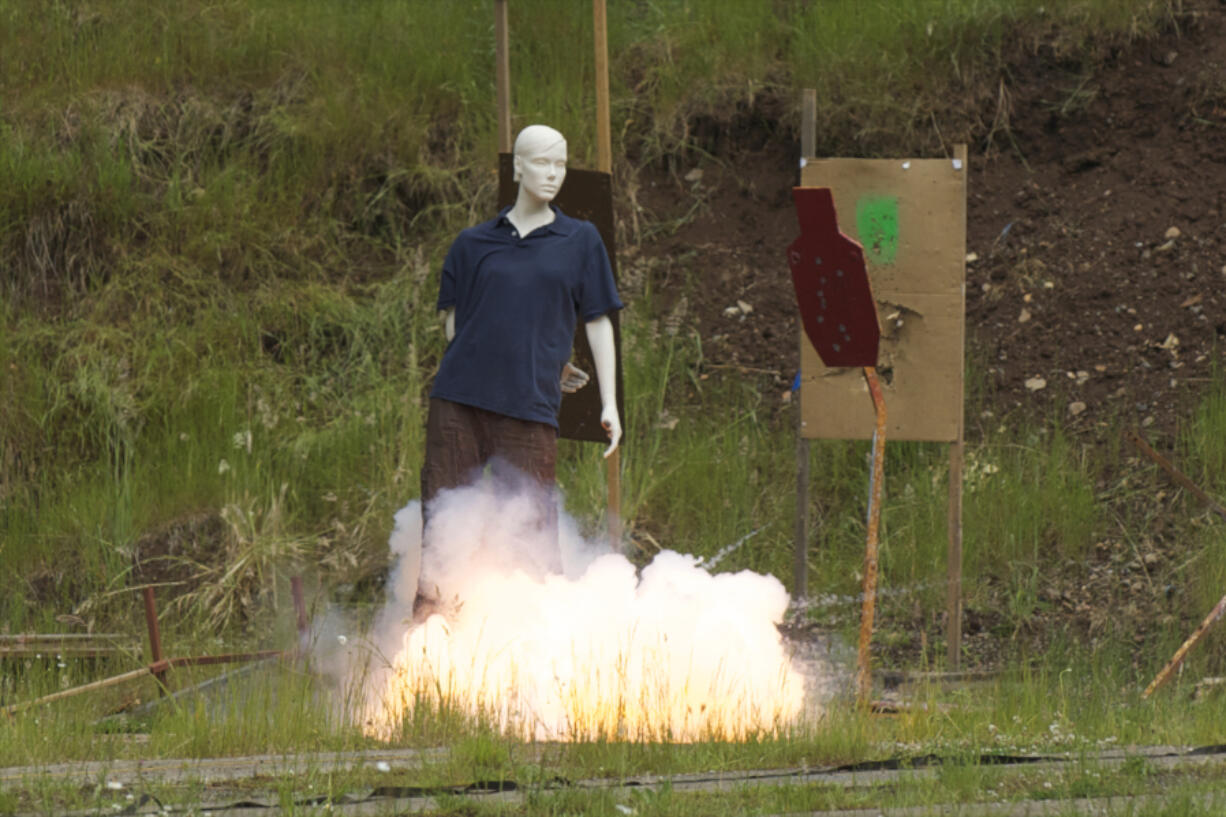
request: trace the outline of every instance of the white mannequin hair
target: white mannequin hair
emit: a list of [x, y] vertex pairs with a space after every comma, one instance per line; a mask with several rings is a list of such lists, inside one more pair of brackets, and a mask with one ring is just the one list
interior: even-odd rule
[[513, 180], [518, 183], [520, 179], [519, 160], [523, 157], [544, 152], [560, 142], [566, 144], [566, 139], [558, 130], [545, 125], [535, 124], [524, 127], [518, 134], [514, 143], [513, 152], [515, 166]]

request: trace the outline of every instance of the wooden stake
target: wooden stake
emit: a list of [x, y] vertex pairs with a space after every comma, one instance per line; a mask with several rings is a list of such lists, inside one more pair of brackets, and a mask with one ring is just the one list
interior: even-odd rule
[[1226, 595], [1217, 604], [1196, 630], [1180, 647], [1168, 663], [1149, 685], [1143, 693], [1143, 699], [1147, 699], [1159, 688], [1168, 681], [1177, 668], [1182, 664], [1188, 653], [1205, 635], [1213, 624], [1226, 613]]
[[886, 409], [883, 393], [874, 367], [864, 367], [863, 372], [875, 407], [876, 425], [873, 440], [872, 478], [869, 503], [861, 621], [857, 667], [857, 687], [859, 704], [867, 707], [871, 702], [871, 642], [874, 622], [878, 572], [878, 537], [884, 477], [884, 454], [886, 439]]
[[[607, 17], [605, 0], [593, 0], [594, 61], [595, 67], [597, 143], [597, 169], [606, 174], [612, 174], [611, 126], [607, 39]], [[620, 477], [620, 448], [607, 457], [608, 519], [610, 542], [614, 548], [619, 548], [623, 531], [621, 516]]]
[[503, 153], [512, 153], [511, 101], [510, 86], [509, 51], [508, 0], [495, 0], [496, 80], [496, 106], [498, 141], [498, 152]]

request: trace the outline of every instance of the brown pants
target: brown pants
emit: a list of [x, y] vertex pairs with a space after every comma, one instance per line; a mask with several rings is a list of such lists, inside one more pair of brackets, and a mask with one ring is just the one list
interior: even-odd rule
[[[429, 524], [432, 501], [440, 491], [472, 484], [481, 479], [487, 466], [499, 490], [533, 493], [539, 496], [542, 532], [557, 541], [557, 515], [555, 494], [555, 470], [557, 447], [557, 430], [551, 425], [519, 419], [438, 398], [431, 398], [427, 420], [424, 463], [421, 473], [422, 512], [424, 529], [423, 548], [429, 547]], [[545, 568], [556, 570], [560, 568], [559, 558]]]

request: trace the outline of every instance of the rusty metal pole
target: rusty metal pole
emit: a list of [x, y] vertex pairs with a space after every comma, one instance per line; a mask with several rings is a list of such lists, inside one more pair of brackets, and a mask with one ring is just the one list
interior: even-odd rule
[[884, 472], [884, 453], [886, 438], [886, 409], [883, 393], [874, 367], [864, 367], [863, 372], [873, 401], [876, 417], [872, 454], [872, 477], [868, 513], [862, 608], [857, 667], [857, 698], [862, 707], [870, 703], [872, 685], [871, 670], [871, 643], [875, 613], [878, 571], [878, 543]]
[[[150, 645], [152, 664], [159, 664], [163, 659], [163, 654], [153, 586], [145, 586], [142, 591]], [[165, 669], [153, 673], [158, 682], [160, 693], [165, 695]]]
[[1133, 428], [1124, 432], [1124, 436], [1142, 453], [1159, 465], [1174, 481], [1198, 498], [1223, 519], [1226, 520], [1226, 509], [1188, 477], [1176, 468], [1169, 460], [1159, 453]]
[[295, 611], [299, 650], [305, 650], [308, 644], [309, 623], [305, 601], [302, 577], [298, 575], [291, 577], [291, 589]]
[[512, 147], [509, 52], [508, 0], [495, 0], [496, 92], [496, 112], [499, 153], [511, 153]]

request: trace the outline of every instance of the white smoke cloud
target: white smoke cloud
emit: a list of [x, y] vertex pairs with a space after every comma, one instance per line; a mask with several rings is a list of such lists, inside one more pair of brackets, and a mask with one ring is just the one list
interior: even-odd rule
[[[508, 730], [547, 739], [735, 737], [772, 731], [796, 721], [804, 712], [806, 681], [778, 629], [790, 600], [777, 578], [749, 572], [710, 574], [691, 556], [663, 550], [639, 573], [624, 556], [583, 538], [570, 517], [559, 510], [557, 540], [540, 530], [539, 505], [523, 493], [499, 491], [490, 480], [439, 495], [431, 515], [430, 546], [422, 554], [420, 505], [415, 501], [397, 513], [390, 545], [395, 561], [387, 589], [387, 604], [376, 617], [369, 639], [376, 663], [349, 674], [362, 685], [363, 719], [368, 733], [387, 736], [417, 706], [440, 691], [455, 705], [494, 720]], [[420, 576], [451, 603], [447, 613], [413, 625], [409, 619]]]

